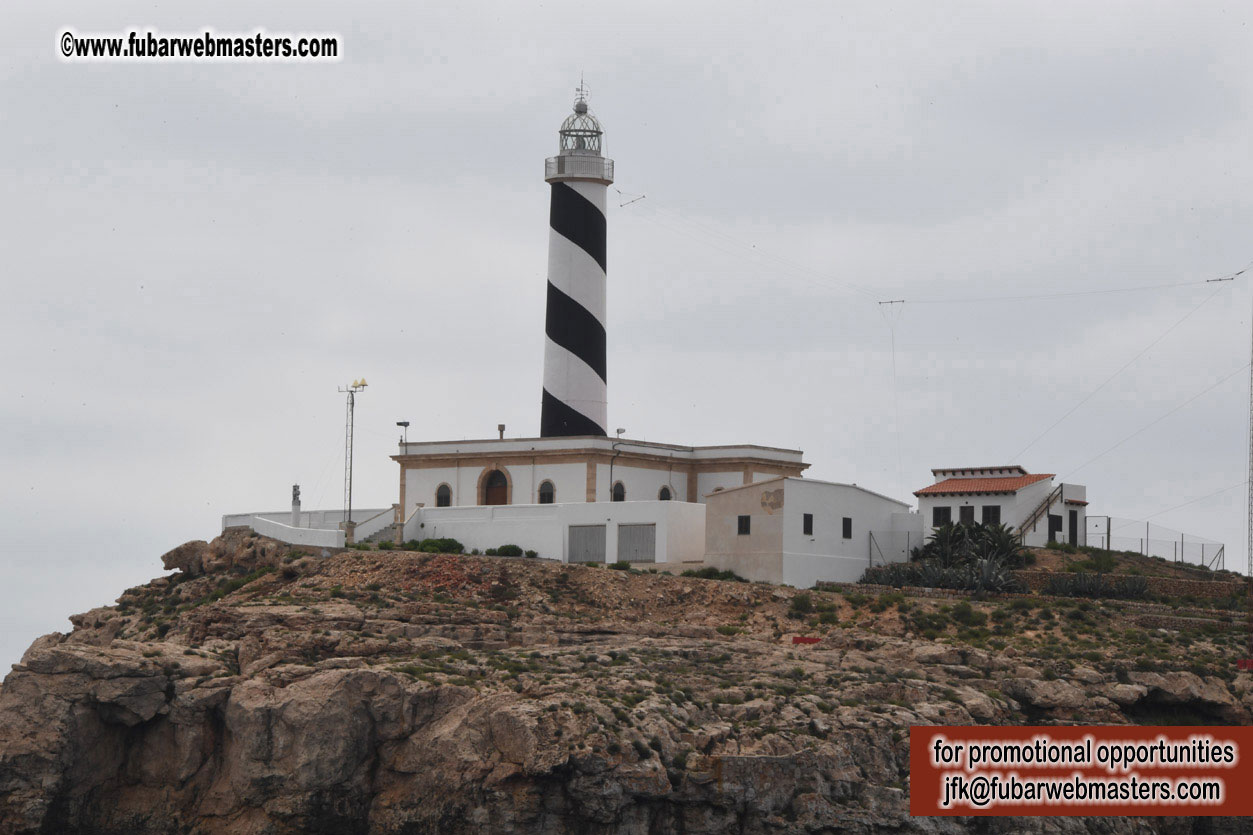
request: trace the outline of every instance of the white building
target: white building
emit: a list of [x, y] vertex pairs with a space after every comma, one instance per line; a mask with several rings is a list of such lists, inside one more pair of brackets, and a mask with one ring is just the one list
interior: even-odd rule
[[858, 486], [792, 477], [784, 477], [726, 489], [707, 497], [705, 524], [706, 563], [750, 579], [808, 588], [818, 581], [856, 582], [869, 565], [907, 561], [911, 548], [922, 544], [922, 519], [904, 503]]
[[698, 562], [704, 556], [704, 496], [725, 489], [785, 475], [799, 475], [807, 466], [800, 451], [750, 445], [695, 447], [592, 436], [407, 443], [393, 459], [400, 465], [400, 512], [404, 540], [451, 537], [480, 550], [509, 543], [566, 561]]
[[[369, 537], [399, 541], [451, 538], [480, 551], [509, 544], [563, 561], [650, 562], [674, 565], [705, 559], [707, 532], [724, 542], [724, 510], [714, 524], [705, 518], [707, 500], [724, 509], [746, 500], [748, 486], [768, 481], [797, 517], [788, 523], [814, 525], [810, 534], [779, 527], [775, 539], [760, 546], [774, 567], [745, 568], [739, 573], [809, 586], [816, 579], [857, 579], [864, 564], [907, 556], [910, 535], [920, 539], [921, 527], [903, 504], [851, 485], [800, 482], [807, 466], [800, 451], [759, 445], [685, 446], [609, 437], [607, 378], [607, 188], [614, 180], [614, 163], [603, 155], [602, 130], [581, 91], [559, 131], [559, 154], [545, 161], [545, 180], [550, 186], [549, 241], [540, 437], [491, 439], [403, 443], [394, 459], [399, 467], [399, 500], [391, 512], [354, 513], [348, 523], [339, 515], [302, 513], [294, 495], [292, 513], [250, 514], [224, 518], [223, 524], [249, 524], [273, 537], [309, 545], [338, 545]], [[736, 539], [724, 551], [748, 559], [758, 554]]]
[[949, 523], [982, 523], [1005, 524], [1020, 534], [1024, 545], [1037, 547], [1053, 541], [1083, 546], [1086, 527], [1086, 486], [1053, 482], [1055, 474], [1030, 474], [1020, 465], [931, 470], [936, 482], [915, 492], [928, 535], [936, 528]]
[[573, 562], [660, 564], [664, 567], [679, 568], [683, 562], [701, 562], [704, 554], [705, 530], [705, 506], [679, 501], [632, 501], [617, 503], [611, 502], [477, 506], [418, 509], [404, 526], [404, 540], [450, 537], [459, 541], [468, 550], [486, 551], [509, 543], [536, 553], [538, 557]]
[[400, 504], [407, 518], [419, 504], [434, 507], [615, 501], [682, 501], [698, 503], [710, 492], [782, 475], [798, 475], [808, 467], [800, 451], [744, 444], [740, 445], [697, 447], [593, 436], [423, 442], [402, 444], [399, 454], [391, 457], [400, 465]]

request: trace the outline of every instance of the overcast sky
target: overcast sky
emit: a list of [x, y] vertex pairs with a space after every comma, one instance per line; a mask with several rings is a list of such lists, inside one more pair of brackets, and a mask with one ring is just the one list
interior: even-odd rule
[[[930, 468], [1015, 463], [1089, 486], [1090, 512], [1143, 520], [1227, 543], [1227, 567], [1243, 567], [1251, 291], [1248, 278], [1207, 285], [1253, 261], [1253, 53], [1245, 5], [1148, 2], [841, 3], [173, 3], [7, 4], [0, 13], [0, 255], [8, 322], [0, 334], [7, 390], [1, 413], [0, 670], [69, 614], [112, 602], [126, 588], [162, 574], [159, 555], [185, 540], [215, 536], [223, 513], [285, 509], [297, 481], [308, 509], [341, 506], [345, 382], [368, 379], [357, 409], [356, 506], [382, 508], [397, 500], [396, 420], [409, 419], [414, 441], [538, 433], [542, 370], [548, 191], [542, 176], [582, 72], [618, 170], [609, 221], [609, 422], [631, 437], [679, 444], [754, 443], [804, 449], [810, 476], [859, 484], [906, 500], [931, 481]], [[56, 54], [62, 30], [114, 34], [150, 27], [162, 33], [322, 31], [342, 36], [339, 63], [65, 63]]]

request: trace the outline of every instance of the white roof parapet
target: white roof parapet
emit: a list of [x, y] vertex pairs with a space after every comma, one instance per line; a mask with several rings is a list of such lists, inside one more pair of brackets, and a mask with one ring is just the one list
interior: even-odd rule
[[1030, 475], [1021, 465], [995, 465], [991, 466], [948, 468], [937, 468], [930, 470], [935, 477], [992, 477], [1009, 474]]
[[792, 481], [802, 484], [842, 487], [856, 490], [900, 505], [906, 508], [913, 507], [910, 503], [873, 491], [856, 484], [836, 482], [793, 476], [780, 476], [772, 478], [741, 485], [726, 487], [708, 494], [704, 494], [706, 498], [756, 487], [760, 487], [782, 481]]
[[695, 447], [599, 436], [500, 439], [465, 439], [457, 441], [437, 441], [411, 442], [400, 445], [400, 455], [481, 454], [516, 452], [548, 452], [593, 450], [614, 451], [633, 451], [692, 460], [712, 459], [730, 457], [750, 457], [792, 463], [802, 463], [803, 451], [750, 444], [737, 444]]

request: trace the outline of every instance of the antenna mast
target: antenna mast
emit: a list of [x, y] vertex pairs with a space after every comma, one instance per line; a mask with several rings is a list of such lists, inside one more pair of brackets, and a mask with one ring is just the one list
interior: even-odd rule
[[[1250, 480], [1246, 485], [1248, 500], [1248, 514], [1246, 520], [1246, 583], [1248, 587], [1248, 618], [1249, 644], [1247, 656], [1238, 660], [1238, 667], [1243, 670], [1253, 669], [1253, 365], [1250, 369], [1250, 398], [1249, 421], [1249, 466], [1248, 475]], [[1253, 332], [1253, 318], [1249, 326]], [[1251, 343], [1251, 357], [1253, 357], [1253, 343]]]

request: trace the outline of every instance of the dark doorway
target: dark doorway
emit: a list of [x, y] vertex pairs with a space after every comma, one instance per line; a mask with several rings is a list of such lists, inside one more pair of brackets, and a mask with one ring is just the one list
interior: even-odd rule
[[1068, 512], [1070, 531], [1069, 540], [1069, 544], [1076, 547], [1080, 544], [1078, 540], [1078, 512], [1075, 510], [1069, 510]]
[[1062, 516], [1057, 514], [1050, 514], [1048, 517], [1048, 527], [1049, 529], [1048, 540], [1052, 542], [1060, 542], [1063, 523]]
[[493, 470], [487, 476], [484, 483], [484, 505], [506, 505], [508, 501], [508, 483], [504, 474], [498, 470]]

